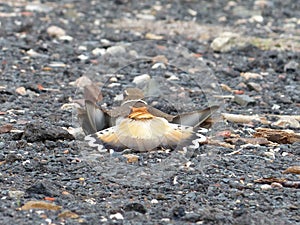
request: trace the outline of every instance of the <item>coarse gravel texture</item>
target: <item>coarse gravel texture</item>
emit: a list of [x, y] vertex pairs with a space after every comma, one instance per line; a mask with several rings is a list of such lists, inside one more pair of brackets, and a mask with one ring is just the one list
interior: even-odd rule
[[[300, 165], [300, 142], [275, 145], [247, 145], [237, 142], [234, 149], [224, 146], [204, 145], [188, 153], [188, 158], [181, 158], [178, 151], [135, 153], [140, 158], [137, 163], [130, 164], [120, 155], [93, 155], [88, 146], [76, 139], [65, 130], [76, 126], [73, 109], [63, 106], [80, 97], [79, 90], [73, 83], [84, 74], [101, 85], [106, 107], [118, 105], [116, 98], [127, 87], [131, 87], [136, 76], [149, 74], [156, 79], [157, 91], [164, 97], [148, 96], [155, 106], [171, 114], [221, 101], [216, 96], [241, 96], [245, 103], [230, 97], [224, 98], [220, 112], [248, 115], [300, 115], [300, 3], [296, 0], [223, 1], [219, 0], [192, 1], [149, 1], [125, 0], [103, 1], [99, 0], [87, 1], [66, 0], [36, 1], [17, 0], [13, 1], [0, 0], [0, 73], [0, 127], [10, 123], [14, 128], [8, 132], [0, 132], [0, 224], [209, 224], [300, 224], [300, 187], [264, 186], [254, 181], [260, 178], [274, 177], [299, 182], [299, 175], [281, 173], [290, 166]], [[257, 127], [281, 128], [256, 122], [245, 124], [238, 124], [224, 121], [212, 128], [211, 135], [225, 130], [242, 137], [251, 137]], [[234, 37], [229, 50], [214, 50], [210, 44], [225, 31], [237, 34], [239, 38]], [[58, 210], [36, 209], [22, 210], [22, 206], [28, 202], [42, 200], [62, 207]], [[169, 61], [168, 66], [157, 69], [149, 58], [163, 54]], [[186, 92], [183, 98], [167, 94], [169, 89]], [[240, 75], [247, 72], [259, 74], [258, 78], [246, 79]], [[48, 28], [52, 26], [60, 27], [64, 33], [51, 33]], [[110, 51], [110, 55], [102, 55], [96, 51]], [[300, 128], [287, 127], [298, 133]], [[239, 149], [238, 154], [229, 154]], [[226, 85], [233, 90], [225, 89]], [[143, 61], [135, 61], [141, 57]]]

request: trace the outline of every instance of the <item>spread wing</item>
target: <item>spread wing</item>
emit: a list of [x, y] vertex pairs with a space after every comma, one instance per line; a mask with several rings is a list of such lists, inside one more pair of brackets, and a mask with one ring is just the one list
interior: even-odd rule
[[94, 134], [89, 135], [85, 137], [91, 147], [97, 147], [99, 151], [106, 152], [109, 147], [116, 151], [121, 151], [127, 148], [140, 152], [150, 151], [156, 148], [161, 147], [169, 147], [173, 148], [186, 142], [191, 142], [197, 139], [197, 133], [193, 132], [193, 127], [180, 125], [176, 124], [170, 123], [164, 118], [155, 117], [154, 119], [148, 120], [134, 120], [127, 118], [124, 119], [115, 126], [105, 129]]

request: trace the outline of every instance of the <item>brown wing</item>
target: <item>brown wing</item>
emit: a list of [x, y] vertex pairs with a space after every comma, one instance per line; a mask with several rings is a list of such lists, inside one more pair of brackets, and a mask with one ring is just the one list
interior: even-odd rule
[[205, 109], [189, 112], [181, 114], [178, 115], [173, 118], [172, 123], [181, 124], [187, 126], [197, 127], [201, 125], [203, 123], [215, 112], [219, 109], [219, 106], [212, 106]]

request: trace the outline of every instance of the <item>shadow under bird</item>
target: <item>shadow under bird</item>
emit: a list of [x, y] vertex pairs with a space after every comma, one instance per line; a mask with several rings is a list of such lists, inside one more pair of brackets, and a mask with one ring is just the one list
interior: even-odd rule
[[140, 152], [150, 151], [159, 147], [168, 147], [173, 148], [177, 146], [182, 146], [187, 143], [193, 141], [193, 143], [199, 146], [196, 142], [199, 137], [203, 139], [204, 136], [199, 133], [199, 129], [200, 125], [207, 121], [210, 117], [219, 107], [213, 106], [203, 109], [176, 115], [171, 115], [163, 112], [149, 105], [143, 100], [144, 96], [143, 92], [137, 88], [129, 88], [124, 91], [124, 99], [121, 105], [111, 110], [105, 110], [97, 106], [94, 100], [85, 100], [85, 109], [81, 110], [78, 115], [80, 121], [83, 129], [86, 135], [85, 140], [87, 140], [92, 147], [98, 147], [98, 151], [106, 152], [108, 148], [117, 151], [122, 151], [127, 148]]

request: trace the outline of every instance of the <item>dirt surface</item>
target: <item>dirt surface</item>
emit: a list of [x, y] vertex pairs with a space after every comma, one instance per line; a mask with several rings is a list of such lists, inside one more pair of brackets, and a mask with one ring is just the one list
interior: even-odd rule
[[[297, 0], [223, 1], [133, 1], [125, 0], [103, 1], [77, 1], [73, 0], [51, 1], [0, 0], [0, 73], [0, 224], [292, 224], [300, 224], [300, 209], [299, 172], [283, 171], [292, 166], [300, 166], [299, 120], [300, 110], [300, 6]], [[148, 101], [165, 112], [172, 114], [212, 104], [220, 104], [219, 117], [224, 113], [255, 116], [241, 123], [240, 118], [219, 120], [208, 134], [212, 141], [194, 150], [189, 149], [183, 158], [180, 150], [137, 153], [133, 156], [96, 154], [81, 140], [82, 134], [73, 131], [77, 125], [71, 100], [81, 98], [78, 78], [84, 75], [103, 88], [103, 104], [108, 108], [119, 104], [118, 98], [124, 89], [137, 84], [135, 78], [146, 73], [154, 78], [154, 93], [148, 95]], [[156, 55], [163, 55], [168, 61], [165, 67], [153, 60]], [[268, 136], [270, 130], [255, 131], [258, 128], [268, 128], [276, 131]], [[138, 161], [129, 162], [127, 157], [138, 157]], [[280, 131], [290, 129], [289, 135]]]

